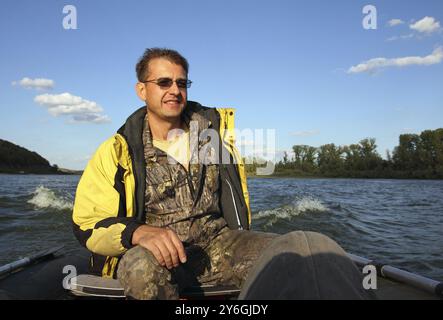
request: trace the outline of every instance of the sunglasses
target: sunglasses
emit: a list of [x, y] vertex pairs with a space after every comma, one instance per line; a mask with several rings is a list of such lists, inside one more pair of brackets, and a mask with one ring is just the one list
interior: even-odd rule
[[174, 82], [176, 83], [178, 88], [182, 89], [189, 88], [191, 87], [192, 81], [185, 79], [178, 79], [174, 81], [173, 79], [169, 78], [159, 78], [157, 79], [156, 79], [144, 81], [141, 83], [146, 83], [151, 82], [157, 84], [160, 88], [164, 89], [168, 89], [172, 86]]

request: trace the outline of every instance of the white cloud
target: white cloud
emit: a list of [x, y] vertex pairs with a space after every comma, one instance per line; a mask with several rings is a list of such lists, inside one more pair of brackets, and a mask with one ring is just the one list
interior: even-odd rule
[[438, 47], [429, 55], [423, 57], [417, 56], [412, 56], [396, 58], [389, 59], [381, 57], [368, 60], [357, 65], [353, 66], [348, 69], [347, 73], [353, 73], [372, 72], [378, 69], [389, 67], [403, 67], [413, 65], [431, 65], [440, 63], [443, 59], [443, 47]]
[[75, 96], [69, 93], [63, 93], [58, 95], [46, 94], [39, 95], [34, 98], [35, 102], [47, 108], [50, 114], [56, 117], [62, 115], [71, 116], [71, 123], [87, 122], [90, 123], [103, 123], [110, 122], [110, 117], [101, 114], [104, 109], [95, 102], [84, 99], [78, 96]]
[[311, 130], [309, 131], [303, 131], [291, 132], [290, 134], [293, 136], [297, 136], [304, 137], [313, 136], [319, 134], [319, 131], [317, 130]]
[[101, 107], [94, 102], [89, 101], [77, 96], [74, 96], [69, 93], [64, 93], [57, 95], [46, 94], [40, 95], [35, 97], [34, 101], [39, 104], [47, 106], [50, 114], [57, 116], [63, 114], [78, 114], [99, 113], [103, 111]]
[[436, 18], [426, 16], [422, 19], [410, 25], [410, 29], [420, 32], [425, 33], [432, 33], [432, 32], [440, 30], [440, 24], [439, 22], [434, 19]]
[[98, 124], [103, 123], [107, 123], [111, 122], [111, 120], [107, 115], [91, 114], [82, 114], [80, 115], [73, 115], [71, 121], [69, 122], [74, 123], [94, 123]]
[[412, 33], [408, 34], [399, 36], [394, 36], [387, 39], [385, 40], [388, 41], [393, 41], [401, 39], [401, 40], [413, 38], [414, 36], [414, 34]]
[[389, 26], [391, 26], [391, 27], [399, 25], [404, 24], [404, 23], [405, 22], [400, 19], [390, 19], [392, 20], [388, 21]]
[[53, 88], [55, 84], [53, 80], [49, 79], [39, 78], [33, 79], [26, 77], [18, 81], [14, 81], [13, 80], [12, 85], [19, 85], [25, 88], [31, 88], [41, 90], [46, 90], [51, 89]]

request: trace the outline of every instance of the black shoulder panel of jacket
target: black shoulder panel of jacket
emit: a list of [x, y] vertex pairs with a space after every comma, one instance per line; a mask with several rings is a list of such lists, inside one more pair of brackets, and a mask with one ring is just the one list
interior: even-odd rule
[[125, 138], [127, 142], [130, 155], [132, 160], [132, 164], [134, 172], [135, 184], [135, 216], [138, 221], [143, 222], [145, 221], [144, 206], [145, 180], [146, 173], [145, 172], [145, 162], [144, 158], [142, 136], [144, 119], [146, 112], [146, 105], [137, 110], [127, 119], [125, 123], [117, 132]]
[[220, 116], [216, 109], [212, 108], [202, 107], [201, 115], [210, 121], [213, 129], [217, 130], [217, 132], [219, 132], [220, 122]]

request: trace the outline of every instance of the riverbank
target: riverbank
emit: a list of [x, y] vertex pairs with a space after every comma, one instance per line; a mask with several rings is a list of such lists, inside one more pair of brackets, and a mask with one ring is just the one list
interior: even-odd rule
[[247, 172], [247, 178], [288, 178], [311, 179], [381, 179], [404, 180], [443, 180], [443, 177], [439, 174], [434, 175], [427, 172], [426, 173], [420, 172], [388, 171], [382, 173], [373, 171], [350, 172], [346, 173], [323, 174], [314, 172], [305, 172], [298, 170], [279, 170], [270, 175], [263, 176], [254, 174]]
[[73, 170], [60, 168], [55, 171], [56, 170], [4, 170], [0, 170], [0, 175], [13, 175], [17, 174], [24, 175], [82, 175], [83, 171], [79, 170]]
[[336, 176], [332, 177], [328, 176], [324, 176], [294, 175], [279, 174], [275, 175], [268, 175], [264, 176], [260, 175], [247, 175], [247, 178], [258, 179], [278, 179], [282, 178], [301, 179], [311, 179], [315, 180], [324, 179], [358, 179], [379, 180], [420, 180], [439, 181], [443, 181], [443, 178], [424, 178], [416, 177], [418, 178], [408, 177], [360, 177], [340, 176]]

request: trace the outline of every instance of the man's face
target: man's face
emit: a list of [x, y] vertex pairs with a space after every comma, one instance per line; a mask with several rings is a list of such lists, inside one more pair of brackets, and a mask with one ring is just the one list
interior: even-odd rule
[[173, 84], [169, 88], [165, 87], [161, 87], [154, 82], [138, 83], [136, 88], [138, 96], [145, 101], [152, 116], [164, 120], [176, 120], [181, 114], [187, 102], [187, 89], [178, 87], [175, 81], [179, 79], [187, 79], [187, 75], [182, 66], [173, 63], [163, 58], [157, 58], [149, 62], [149, 73], [145, 80], [156, 80], [162, 78], [169, 78], [173, 80]]

